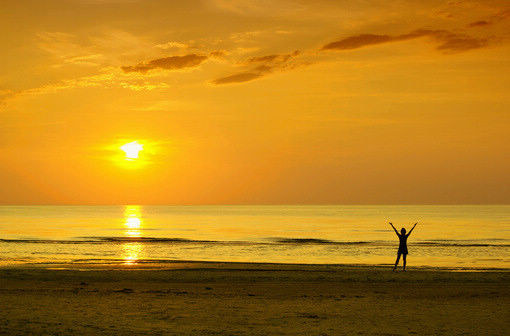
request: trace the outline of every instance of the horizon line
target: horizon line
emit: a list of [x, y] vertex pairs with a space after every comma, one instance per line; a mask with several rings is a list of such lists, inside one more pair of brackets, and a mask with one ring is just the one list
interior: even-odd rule
[[26, 204], [0, 204], [0, 206], [79, 206], [510, 206], [510, 203], [273, 203], [211, 203], [195, 204], [187, 203], [170, 203], [166, 204], [162, 203], [149, 203], [145, 204], [139, 203], [140, 204], [132, 203], [89, 203], [28, 203]]

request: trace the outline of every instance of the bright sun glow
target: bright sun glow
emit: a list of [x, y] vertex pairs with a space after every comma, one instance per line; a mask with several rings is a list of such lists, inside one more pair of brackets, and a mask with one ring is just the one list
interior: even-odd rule
[[121, 150], [125, 152], [126, 159], [137, 159], [139, 156], [139, 152], [143, 150], [143, 145], [137, 142], [138, 141], [132, 141], [134, 142], [127, 143], [120, 147]]

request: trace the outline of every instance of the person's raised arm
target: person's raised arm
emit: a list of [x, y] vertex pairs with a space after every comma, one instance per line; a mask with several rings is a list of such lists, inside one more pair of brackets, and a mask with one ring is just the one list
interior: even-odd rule
[[416, 222], [414, 225], [407, 235], [408, 236], [409, 236], [416, 226], [417, 224]]
[[399, 232], [398, 232], [391, 222], [389, 222], [389, 223], [397, 235], [398, 236], [400, 236]]

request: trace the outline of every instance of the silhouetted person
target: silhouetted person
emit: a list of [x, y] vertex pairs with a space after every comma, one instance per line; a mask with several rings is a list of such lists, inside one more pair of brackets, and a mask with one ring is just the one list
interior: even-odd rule
[[388, 224], [390, 224], [395, 232], [399, 238], [400, 242], [399, 247], [397, 254], [397, 257], [393, 271], [395, 271], [399, 262], [401, 256], [402, 254], [403, 262], [403, 271], [405, 271], [406, 263], [406, 257], [408, 253], [407, 244], [407, 239], [416, 226], [417, 224], [416, 222], [413, 227], [409, 232], [410, 233], [406, 234], [406, 229], [402, 228], [400, 233], [398, 232], [391, 222]]

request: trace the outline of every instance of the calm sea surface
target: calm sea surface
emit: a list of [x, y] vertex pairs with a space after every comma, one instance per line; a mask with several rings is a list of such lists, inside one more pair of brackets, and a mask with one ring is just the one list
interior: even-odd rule
[[468, 268], [510, 268], [510, 206], [492, 206], [0, 206], [0, 266], [27, 264], [56, 264], [61, 265], [100, 264], [128, 265], [149, 263], [164, 265], [166, 261], [177, 260], [310, 263], [390, 264], [394, 262], [399, 240], [387, 222], [391, 220], [398, 229], [404, 226], [409, 230], [413, 222], [420, 222], [408, 241], [409, 250], [408, 265], [413, 266], [438, 266]]

